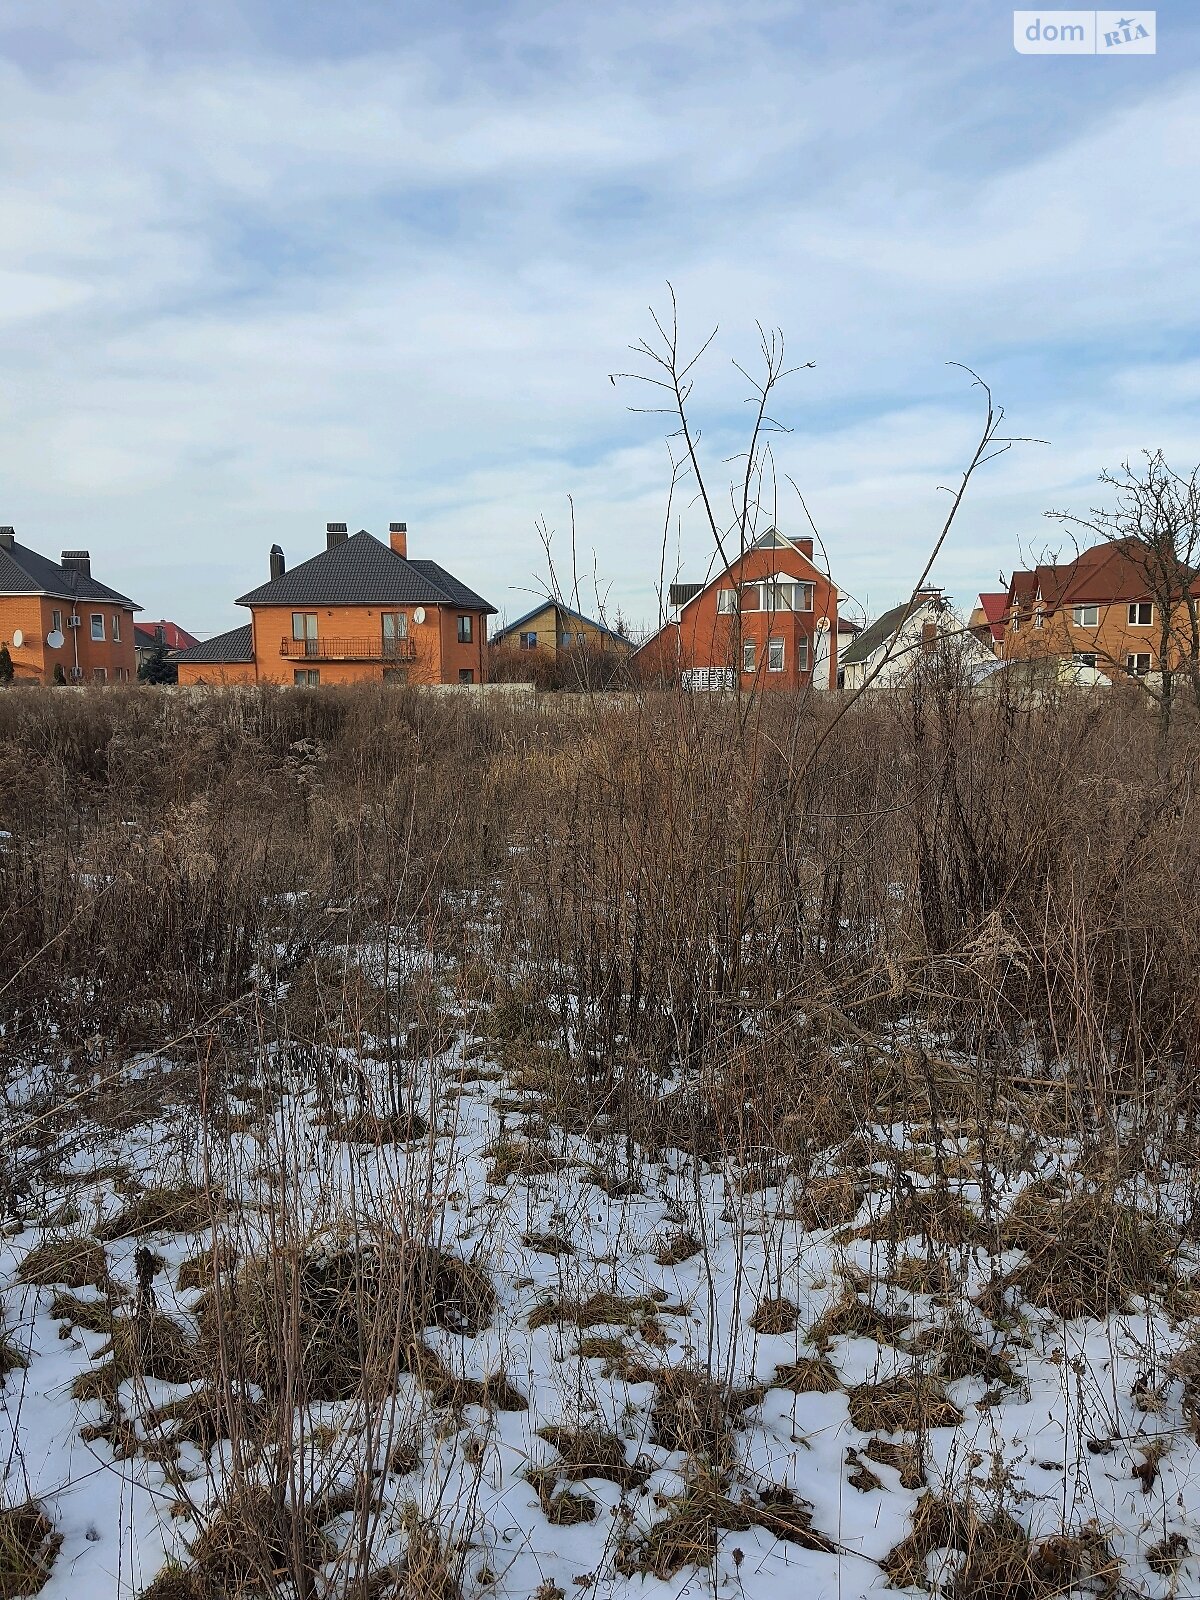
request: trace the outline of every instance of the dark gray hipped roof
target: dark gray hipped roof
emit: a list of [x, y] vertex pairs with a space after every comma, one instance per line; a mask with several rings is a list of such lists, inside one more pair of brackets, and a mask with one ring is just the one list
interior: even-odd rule
[[248, 663], [253, 661], [252, 624], [246, 624], [181, 651], [170, 654], [170, 659], [175, 662], [207, 663], [214, 664]]
[[[841, 658], [842, 665], [856, 664], [867, 660], [893, 637], [909, 609], [911, 602], [906, 601], [886, 612], [860, 633]], [[919, 608], [921, 601], [911, 607], [914, 615]]]
[[26, 594], [41, 595], [69, 600], [104, 600], [135, 611], [141, 609], [132, 600], [80, 571], [62, 566], [15, 541], [11, 546], [0, 545], [0, 595]]
[[240, 605], [416, 605], [451, 606], [494, 614], [496, 609], [432, 561], [406, 559], [364, 530], [237, 599]]

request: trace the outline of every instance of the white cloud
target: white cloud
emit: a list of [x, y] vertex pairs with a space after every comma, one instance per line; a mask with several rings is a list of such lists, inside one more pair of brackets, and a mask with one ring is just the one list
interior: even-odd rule
[[[1038, 516], [1143, 442], [1193, 450], [1195, 273], [1190, 248], [1200, 222], [1194, 77], [1107, 79], [1081, 112], [1068, 94], [1052, 136], [995, 146], [993, 131], [1058, 101], [1057, 80], [978, 33], [956, 55], [928, 46], [912, 22], [864, 49], [877, 8], [847, 9], [845, 32], [803, 30], [788, 7], [519, 8], [474, 34], [443, 28], [356, 52], [258, 46], [255, 7], [228, 3], [213, 10], [193, 48], [163, 46], [151, 8], [125, 3], [106, 46], [82, 6], [35, 14], [62, 37], [63, 60], [0, 66], [7, 136], [0, 162], [1, 513], [36, 547], [92, 544], [97, 569], [158, 612], [215, 632], [278, 539], [294, 561], [316, 548], [327, 516], [376, 527], [407, 514], [414, 544], [514, 611], [540, 562], [536, 517], [564, 525], [567, 493], [575, 493], [580, 534], [626, 613], [652, 615], [667, 481], [657, 419], [630, 417], [610, 381], [672, 276], [691, 338], [725, 323], [696, 396], [715, 464], [736, 445], [742, 384], [727, 359], [752, 353], [754, 316], [785, 326], [795, 358], [819, 363], [791, 383], [778, 459], [799, 478], [846, 587], [883, 605], [913, 577], [977, 427], [976, 399], [947, 358], [979, 364], [1009, 406], [1015, 430], [1051, 439], [990, 467], [945, 558], [946, 582], [963, 594], [1012, 562]], [[710, 552], [693, 514], [684, 513], [684, 551], [699, 566]]]

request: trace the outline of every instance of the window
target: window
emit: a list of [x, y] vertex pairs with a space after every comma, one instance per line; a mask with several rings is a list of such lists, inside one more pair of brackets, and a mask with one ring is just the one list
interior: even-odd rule
[[107, 682], [107, 670], [103, 667], [98, 667], [93, 670], [93, 679], [98, 684], [103, 684]]
[[92, 640], [100, 642], [106, 640], [103, 614], [96, 613], [90, 615], [90, 632]]
[[579, 640], [576, 635], [570, 632], [564, 632], [562, 635], [562, 644], [563, 648], [572, 648]]
[[736, 600], [736, 590], [724, 588], [718, 590], [717, 599], [717, 613], [732, 613], [737, 609]]
[[1127, 669], [1132, 675], [1141, 676], [1148, 674], [1151, 669], [1151, 656], [1148, 652], [1128, 654], [1125, 659]]
[[1014, 633], [1018, 631], [1020, 626], [1020, 617], [1014, 614], [1010, 619], [1009, 624], [1009, 629]]
[[745, 640], [743, 644], [743, 672], [752, 674], [756, 667], [756, 643], [752, 640]]
[[317, 641], [317, 615], [313, 613], [292, 613], [292, 639], [304, 645], [303, 654], [311, 655], [316, 653]]
[[320, 669], [294, 669], [293, 679], [295, 686], [318, 686], [320, 682]]
[[470, 684], [474, 683], [474, 671], [471, 669], [464, 668], [459, 670], [458, 677], [459, 684]]
[[804, 612], [813, 611], [815, 591], [815, 586], [811, 583], [799, 583], [794, 586], [797, 602], [794, 609]]
[[797, 641], [797, 670], [801, 673], [808, 672], [810, 664], [810, 642], [807, 635], [801, 635]]
[[784, 647], [785, 641], [781, 638], [771, 638], [768, 645], [768, 670], [774, 672], [782, 672], [784, 668]]
[[57, 632], [62, 632], [62, 614], [61, 610], [54, 609], [51, 614], [52, 631]]
[[755, 584], [741, 587], [738, 603], [740, 608], [744, 612], [762, 610], [761, 603], [760, 587]]
[[408, 638], [408, 614], [402, 613], [381, 613], [383, 652], [386, 657], [401, 653], [399, 647]]
[[1099, 607], [1095, 605], [1078, 605], [1073, 608], [1073, 618], [1075, 626], [1093, 629], [1099, 627]]
[[121, 637], [120, 624], [120, 613], [113, 613], [112, 626], [112, 638], [114, 642], [120, 642]]
[[1044, 626], [1044, 617], [1040, 607], [1034, 614], [1033, 622], [1036, 629], [1042, 629]]
[[1078, 665], [1090, 668], [1095, 669], [1097, 665], [1097, 654], [1093, 652], [1082, 652], [1080, 653], [1075, 653], [1072, 659]]
[[532, 650], [537, 648], [538, 642], [538, 636], [535, 630], [534, 631], [522, 632], [519, 636], [519, 648], [523, 650]]
[[473, 636], [473, 618], [469, 615], [459, 615], [457, 622], [457, 639], [460, 644], [467, 644], [472, 642]]
[[1153, 621], [1153, 604], [1149, 602], [1136, 602], [1128, 605], [1128, 621], [1130, 626], [1150, 626]]

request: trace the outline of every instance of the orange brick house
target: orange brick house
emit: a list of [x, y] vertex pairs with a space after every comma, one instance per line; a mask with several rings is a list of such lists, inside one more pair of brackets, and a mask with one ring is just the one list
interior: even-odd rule
[[14, 666], [15, 681], [36, 683], [109, 684], [132, 682], [136, 677], [134, 615], [140, 609], [133, 601], [93, 577], [88, 550], [63, 551], [58, 563], [19, 543], [11, 526], [0, 527], [0, 644], [6, 645]]
[[496, 609], [434, 561], [408, 558], [406, 523], [391, 523], [388, 545], [363, 530], [349, 537], [345, 524], [327, 524], [326, 550], [288, 571], [279, 545], [271, 549], [269, 581], [238, 599], [252, 613], [250, 623], [173, 655], [181, 685], [270, 683], [306, 686], [368, 682], [427, 684], [473, 684], [486, 680], [486, 620]]
[[[1191, 633], [1189, 603], [1182, 589], [1169, 617], [1163, 617], [1146, 564], [1145, 549], [1133, 538], [1097, 544], [1067, 563], [1042, 565], [1013, 573], [1008, 590], [1001, 655], [1004, 660], [1067, 659], [1112, 677], [1142, 676], [1162, 670], [1164, 649], [1168, 667], [1177, 667]], [[1200, 579], [1192, 578], [1190, 585], [1193, 606], [1200, 597]]]
[[814, 563], [812, 538], [791, 539], [772, 527], [707, 583], [673, 585], [669, 595], [673, 616], [633, 654], [633, 666], [643, 680], [677, 680], [688, 689], [797, 689], [811, 684], [823, 689], [837, 689], [838, 649], [838, 590]]

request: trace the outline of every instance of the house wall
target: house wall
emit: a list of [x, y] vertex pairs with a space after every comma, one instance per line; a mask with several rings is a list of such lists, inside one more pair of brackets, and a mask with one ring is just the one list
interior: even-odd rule
[[[52, 683], [55, 665], [61, 663], [69, 681], [92, 684], [97, 670], [103, 670], [107, 684], [136, 680], [136, 657], [133, 638], [134, 614], [132, 608], [116, 606], [112, 601], [82, 600], [75, 602], [50, 596], [0, 596], [0, 641], [8, 645], [18, 681]], [[63, 647], [53, 651], [46, 643], [56, 609], [62, 614]], [[92, 640], [90, 618], [94, 612], [104, 618], [104, 640]], [[19, 649], [12, 644], [14, 632], [22, 631], [25, 641]], [[79, 629], [70, 629], [68, 619], [73, 613], [81, 618]], [[120, 640], [113, 640], [113, 617], [119, 618]], [[77, 660], [83, 674], [81, 679], [71, 678]]]
[[218, 663], [180, 662], [178, 666], [178, 682], [180, 686], [194, 686], [201, 685], [216, 686], [253, 685], [257, 680], [255, 663]]
[[540, 611], [524, 620], [517, 629], [506, 630], [492, 642], [501, 648], [519, 650], [522, 634], [537, 633], [537, 651], [555, 654], [564, 647], [564, 634], [571, 634], [573, 648], [579, 641], [578, 635], [582, 635], [584, 647], [626, 653], [632, 648], [626, 641], [616, 639], [613, 635], [590, 621], [561, 615], [555, 603], [549, 602]]
[[[1100, 605], [1097, 627], [1090, 628], [1075, 624], [1073, 606], [1042, 612], [1042, 626], [1037, 627], [1034, 616], [1022, 615], [1016, 629], [1009, 618], [1000, 655], [1007, 660], [1039, 659], [1052, 656], [1069, 657], [1078, 654], [1096, 654], [1098, 668], [1105, 673], [1123, 670], [1127, 654], [1149, 653], [1152, 658], [1151, 670], [1160, 671], [1162, 632], [1157, 604], [1150, 625], [1131, 625], [1128, 620], [1129, 601], [1122, 600]], [[1186, 607], [1180, 607], [1172, 622], [1184, 636], [1188, 630]], [[1171, 644], [1169, 665], [1178, 665], [1179, 649]]]
[[[316, 668], [323, 686], [383, 681], [384, 668], [404, 670], [408, 683], [458, 683], [460, 669], [472, 670], [476, 683], [485, 681], [485, 619], [482, 614], [448, 607], [425, 606], [425, 621], [419, 625], [412, 620], [416, 607], [256, 606], [252, 608], [254, 648], [258, 682], [292, 684], [296, 670]], [[317, 640], [363, 640], [372, 648], [381, 647], [377, 658], [360, 661], [334, 661], [281, 654], [281, 641], [291, 641], [293, 610], [307, 610], [317, 613]], [[382, 655], [382, 615], [399, 610], [408, 615], [408, 639], [415, 649], [415, 659], [385, 660]], [[472, 616], [472, 641], [464, 646], [457, 642], [458, 616]]]
[[[749, 552], [733, 562], [727, 572], [681, 610], [678, 624], [679, 658], [682, 668], [736, 668], [740, 685], [745, 688], [794, 689], [811, 682], [818, 649], [818, 622], [824, 617], [835, 635], [837, 624], [837, 590], [806, 556], [791, 549], [772, 548]], [[718, 612], [718, 590], [776, 577], [814, 583], [814, 599], [812, 612], [742, 612], [740, 638], [736, 615]], [[767, 651], [769, 638], [785, 639], [785, 667], [780, 673], [767, 670]], [[827, 651], [822, 662], [821, 688], [836, 688], [837, 670], [834, 652]], [[740, 646], [753, 639], [756, 647], [754, 672], [744, 672]], [[802, 635], [809, 640], [809, 669], [798, 670], [798, 644]]]

